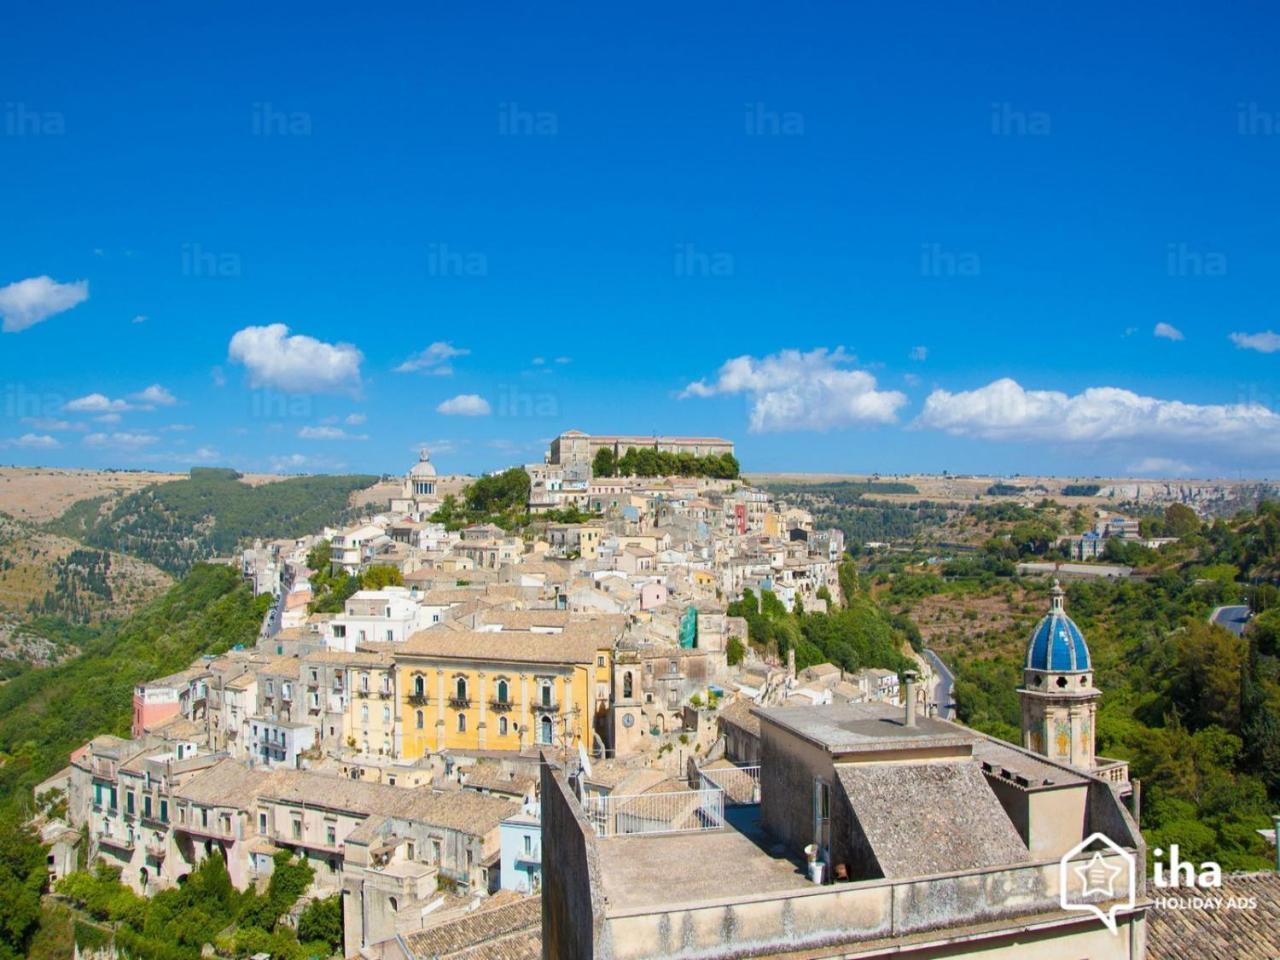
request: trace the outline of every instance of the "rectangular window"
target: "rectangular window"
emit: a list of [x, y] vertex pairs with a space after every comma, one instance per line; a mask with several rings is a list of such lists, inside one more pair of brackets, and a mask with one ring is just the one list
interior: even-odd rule
[[268, 817], [266, 812], [259, 812], [258, 824], [259, 828], [259, 833], [265, 836], [268, 831]]
[[336, 846], [336, 828], [332, 823], [326, 826], [326, 844], [331, 847]]
[[160, 799], [160, 818], [161, 822], [167, 823], [169, 819], [168, 814], [168, 803], [166, 799]]
[[150, 795], [144, 794], [143, 799], [143, 816], [149, 819], [152, 815], [152, 798]]
[[135, 813], [135, 796], [133, 791], [126, 791], [125, 795], [126, 807], [126, 812], [131, 815]]
[[300, 840], [302, 836], [302, 823], [300, 819], [294, 819], [292, 822], [292, 837], [296, 840]]

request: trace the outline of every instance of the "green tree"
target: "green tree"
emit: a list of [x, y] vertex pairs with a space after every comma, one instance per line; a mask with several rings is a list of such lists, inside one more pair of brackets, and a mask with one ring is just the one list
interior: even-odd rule
[[745, 657], [745, 646], [737, 636], [733, 636], [729, 638], [726, 647], [726, 659], [729, 666], [736, 666], [741, 664]]
[[375, 590], [390, 586], [403, 586], [404, 578], [399, 568], [391, 565], [372, 565], [360, 576], [361, 586], [365, 589]]
[[40, 925], [41, 899], [47, 876], [44, 851], [35, 832], [23, 824], [17, 813], [9, 812], [0, 817], [0, 959], [26, 957], [31, 941]]
[[612, 449], [603, 447], [597, 451], [592, 464], [592, 475], [598, 477], [613, 477], [617, 470], [617, 459]]
[[335, 895], [328, 898], [313, 900], [306, 906], [299, 917], [298, 928], [298, 939], [304, 943], [323, 942], [332, 953], [341, 950], [343, 939], [342, 896]]
[[314, 571], [328, 573], [330, 569], [332, 557], [332, 544], [328, 541], [321, 541], [308, 552], [306, 560], [307, 567]]
[[852, 559], [845, 559], [838, 565], [838, 582], [843, 602], [847, 606], [851, 603], [858, 590], [858, 575], [856, 565]]
[[467, 487], [465, 493], [466, 506], [469, 512], [482, 516], [499, 514], [509, 511], [525, 512], [529, 500], [530, 480], [528, 473], [521, 467], [513, 467], [500, 473], [479, 478]]
[[1195, 730], [1212, 725], [1219, 725], [1231, 730], [1240, 730], [1240, 680], [1246, 652], [1245, 642], [1227, 630], [1202, 622], [1196, 622], [1171, 638], [1173, 646], [1173, 660], [1168, 672], [1168, 684], [1166, 689], [1167, 709], [1177, 710], [1190, 730]]
[[1164, 531], [1167, 536], [1183, 538], [1198, 532], [1201, 526], [1199, 518], [1193, 509], [1181, 503], [1175, 503], [1170, 505], [1165, 509], [1164, 518]]

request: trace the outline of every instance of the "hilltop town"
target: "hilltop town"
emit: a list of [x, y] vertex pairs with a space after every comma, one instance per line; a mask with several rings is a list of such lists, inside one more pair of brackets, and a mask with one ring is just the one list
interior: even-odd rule
[[[1136, 892], [1115, 921], [1138, 937], [1148, 928], [1140, 792], [1125, 761], [1100, 756], [1095, 743], [1100, 697], [1088, 644], [1055, 584], [1030, 635], [1016, 693], [1023, 705], [1020, 746], [956, 723], [948, 668], [869, 616], [841, 531], [816, 525], [812, 514], [740, 479], [731, 443], [715, 438], [592, 436], [569, 430], [552, 443], [543, 462], [521, 468], [528, 528], [469, 521], [457, 498], [467, 487], [439, 475], [427, 449], [358, 522], [287, 539], [258, 540], [224, 561], [264, 602], [258, 638], [135, 685], [129, 736], [94, 735], [34, 791], [52, 882], [93, 911], [84, 864], [143, 899], [208, 883], [207, 870], [223, 868], [232, 887], [272, 897], [305, 864], [304, 881], [277, 921], [304, 933], [330, 904], [341, 955], [380, 958], [779, 956], [795, 948], [839, 945], [840, 956], [866, 956], [903, 937], [931, 955], [1041, 941], [1050, 955], [1119, 956], [1107, 927], [1058, 908], [1058, 887], [1044, 878], [1062, 862], [1097, 860], [1132, 882]], [[820, 620], [835, 636], [762, 646], [756, 631], [794, 611]], [[1139, 536], [1116, 519], [1099, 521], [1099, 539]], [[223, 946], [236, 955], [262, 946], [243, 930]]]

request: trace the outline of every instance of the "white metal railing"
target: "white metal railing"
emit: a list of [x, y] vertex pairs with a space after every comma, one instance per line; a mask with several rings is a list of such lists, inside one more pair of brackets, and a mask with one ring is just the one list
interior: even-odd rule
[[714, 830], [724, 827], [724, 792], [714, 787], [681, 791], [623, 796], [606, 795], [586, 798], [583, 805], [587, 817], [600, 837], [640, 834], [660, 834]]
[[699, 770], [703, 789], [718, 789], [724, 792], [724, 803], [730, 806], [756, 804], [760, 803], [760, 765], [749, 765]]

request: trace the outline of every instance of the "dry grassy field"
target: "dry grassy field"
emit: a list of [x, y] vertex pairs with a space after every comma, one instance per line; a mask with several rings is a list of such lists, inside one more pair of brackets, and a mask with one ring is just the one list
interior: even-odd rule
[[54, 519], [63, 513], [74, 503], [81, 500], [102, 497], [114, 500], [132, 493], [150, 484], [181, 478], [183, 474], [160, 473], [144, 471], [132, 472], [42, 468], [24, 468], [0, 467], [0, 510], [20, 520], [39, 523]]

